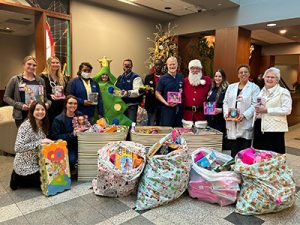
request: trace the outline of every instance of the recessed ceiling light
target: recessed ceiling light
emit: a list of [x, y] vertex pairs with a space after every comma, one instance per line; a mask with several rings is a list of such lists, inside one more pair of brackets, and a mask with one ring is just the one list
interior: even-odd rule
[[288, 31], [284, 29], [279, 31], [281, 33], [279, 34], [284, 34]]
[[222, 6], [222, 3], [219, 3], [216, 5], [221, 6]]
[[7, 30], [10, 30], [10, 28], [8, 27], [4, 28]]
[[266, 27], [274, 27], [278, 25], [275, 23], [270, 23], [266, 25], [268, 26]]
[[294, 38], [295, 38], [299, 37], [296, 35], [291, 36]]
[[169, 7], [166, 7], [163, 9], [167, 10], [171, 10], [173, 8]]

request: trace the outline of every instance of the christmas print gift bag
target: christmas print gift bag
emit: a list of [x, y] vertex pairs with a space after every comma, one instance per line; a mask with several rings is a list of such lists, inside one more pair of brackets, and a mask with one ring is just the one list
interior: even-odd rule
[[140, 144], [128, 141], [118, 141], [116, 142], [110, 142], [101, 148], [98, 152], [98, 167], [97, 176], [92, 182], [93, 189], [95, 194], [98, 195], [110, 197], [124, 197], [129, 195], [135, 191], [138, 183], [138, 179], [142, 172], [144, 168], [146, 159], [146, 151], [144, 146]]
[[[136, 206], [136, 210], [144, 210], [156, 207], [167, 203], [176, 199], [180, 197], [187, 188], [191, 163], [190, 157], [188, 153], [188, 148], [185, 140], [181, 137], [181, 144], [178, 150], [173, 151], [166, 155], [156, 155], [147, 158], [146, 166], [139, 185], [138, 190]], [[156, 144], [154, 144], [149, 151], [156, 146]], [[166, 137], [162, 138], [166, 140]]]
[[293, 205], [295, 201], [295, 183], [293, 179], [292, 171], [288, 167], [286, 163], [286, 154], [282, 155], [271, 151], [263, 151], [255, 150], [258, 152], [265, 152], [272, 155], [272, 157], [250, 165], [243, 163], [241, 159], [237, 156], [235, 157], [236, 162], [234, 171], [241, 174], [243, 181], [240, 194], [239, 194], [236, 206], [236, 212], [245, 215], [262, 214], [280, 211]]
[[40, 145], [39, 154], [39, 159], [41, 179], [41, 187], [42, 191], [46, 196], [50, 196], [66, 190], [70, 189], [71, 185], [70, 173], [68, 153], [67, 142], [62, 140], [57, 140], [59, 141], [48, 144], [44, 144]]

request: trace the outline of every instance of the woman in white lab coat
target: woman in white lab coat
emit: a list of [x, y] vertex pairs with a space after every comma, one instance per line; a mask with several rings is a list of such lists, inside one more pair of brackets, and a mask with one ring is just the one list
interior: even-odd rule
[[[259, 87], [255, 84], [249, 81], [250, 73], [250, 66], [243, 64], [237, 67], [239, 82], [234, 83], [229, 85], [225, 95], [223, 107], [223, 112], [226, 122], [227, 136], [231, 143], [231, 156], [234, 157], [239, 151], [244, 149], [250, 147], [253, 136], [253, 126], [252, 128], [253, 119], [257, 97], [260, 91]], [[239, 115], [237, 115], [236, 121], [231, 120], [228, 117], [228, 113], [230, 108], [235, 108], [239, 109]]]

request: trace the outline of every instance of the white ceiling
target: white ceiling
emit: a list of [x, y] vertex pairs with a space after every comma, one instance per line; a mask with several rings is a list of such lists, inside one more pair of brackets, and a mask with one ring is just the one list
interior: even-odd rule
[[212, 0], [159, 0], [129, 0], [129, 2], [133, 2], [133, 3], [151, 8], [167, 13], [177, 16], [182, 16], [186, 15], [200, 12], [207, 11], [216, 10], [214, 11], [222, 10], [235, 7], [239, 7], [239, 4], [237, 4], [229, 0], [216, 0], [218, 1]]

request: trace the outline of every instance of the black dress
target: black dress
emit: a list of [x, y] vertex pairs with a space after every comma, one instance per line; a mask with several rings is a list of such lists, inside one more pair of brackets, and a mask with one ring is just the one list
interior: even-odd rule
[[[51, 100], [52, 102], [51, 106], [48, 110], [48, 115], [50, 126], [50, 128], [55, 117], [62, 113], [64, 104], [64, 99], [54, 100], [53, 100], [51, 96], [52, 92], [52, 86], [58, 85], [58, 83], [56, 83], [51, 80], [51, 83], [50, 80], [51, 78], [46, 74], [42, 74], [39, 76], [44, 79], [46, 88], [46, 92], [47, 98]], [[51, 85], [52, 81], [53, 83], [51, 87]]]
[[[209, 126], [224, 133], [226, 131], [226, 127], [225, 120], [223, 116], [223, 113], [220, 113], [216, 115], [209, 115], [207, 116], [208, 126]], [[220, 96], [217, 96], [218, 90], [220, 90], [216, 87], [214, 87], [211, 91], [210, 95], [208, 97], [207, 101], [210, 102], [215, 102], [216, 100], [216, 108], [223, 108], [223, 102], [225, 95], [226, 89], [223, 89], [219, 95]], [[216, 98], [218, 97], [218, 99]]]
[[[223, 112], [220, 113], [216, 115], [209, 115], [207, 116], [208, 126], [213, 128], [223, 133], [222, 145], [222, 149], [225, 150], [226, 149], [230, 149], [230, 146], [228, 146], [228, 142], [229, 143], [226, 137], [226, 124], [225, 120], [223, 116]], [[223, 109], [223, 102], [225, 95], [226, 89], [222, 89], [218, 97], [218, 92], [219, 88], [217, 87], [213, 87], [207, 100], [209, 102], [216, 102], [216, 108], [220, 108]]]

